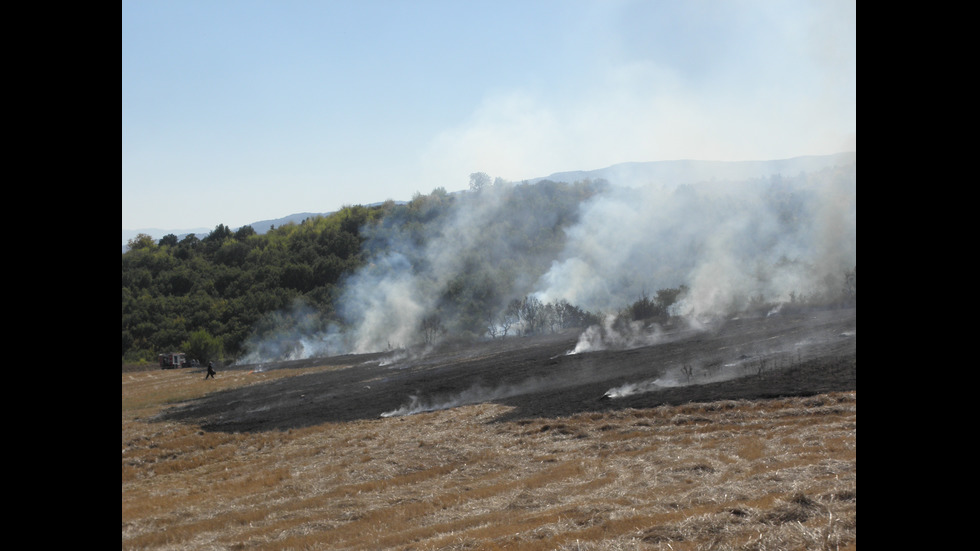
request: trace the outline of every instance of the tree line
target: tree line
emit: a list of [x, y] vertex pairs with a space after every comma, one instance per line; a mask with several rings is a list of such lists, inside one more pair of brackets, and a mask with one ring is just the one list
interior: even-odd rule
[[[423, 312], [408, 341], [389, 344], [398, 347], [444, 339], [500, 338], [554, 332], [606, 323], [608, 313], [592, 312], [561, 298], [545, 301], [535, 293], [535, 285], [565, 250], [569, 230], [578, 225], [583, 203], [609, 189], [607, 181], [510, 183], [478, 173], [471, 176], [469, 191], [453, 194], [441, 187], [403, 203], [389, 201], [375, 206], [349, 205], [334, 213], [276, 227], [261, 234], [248, 225], [234, 230], [220, 223], [204, 237], [167, 235], [157, 241], [144, 233], [130, 240], [122, 257], [122, 363], [155, 362], [159, 353], [180, 351], [201, 362], [239, 359], [259, 343], [282, 355], [301, 346], [298, 335], [345, 335], [360, 322], [352, 305], [366, 296], [385, 292], [377, 283], [398, 280], [401, 273], [413, 280], [407, 292]], [[642, 294], [613, 314], [616, 323], [667, 319], [673, 306], [684, 299], [689, 290], [682, 285]], [[809, 223], [804, 194], [782, 185], [771, 185], [763, 196], [787, 232]], [[842, 285], [830, 282], [834, 299], [856, 304], [856, 267], [845, 272]], [[764, 308], [766, 299], [760, 295], [741, 297], [737, 308]], [[827, 297], [790, 294], [790, 304], [826, 301]], [[676, 192], [686, 201], [690, 191], [680, 187]]]
[[[436, 292], [439, 304], [419, 328], [420, 341], [450, 334], [504, 336], [520, 321], [525, 333], [589, 322], [588, 314], [564, 302], [537, 307], [533, 298], [523, 298], [523, 306], [496, 313], [527, 289], [520, 287], [542, 273], [564, 244], [564, 229], [575, 223], [579, 204], [608, 185], [605, 181], [506, 185], [499, 181], [472, 187], [466, 199], [438, 188], [426, 195], [417, 193], [407, 204], [389, 201], [377, 206], [348, 205], [334, 213], [276, 227], [261, 235], [248, 225], [234, 231], [221, 223], [205, 237], [167, 235], [157, 241], [143, 233], [129, 240], [122, 256], [122, 363], [155, 362], [158, 353], [180, 350], [201, 361], [236, 358], [243, 353], [245, 343], [302, 323], [311, 323], [344, 325], [339, 302], [346, 281], [390, 250], [404, 254], [416, 270], [429, 261], [420, 251], [428, 244], [451, 233], [450, 220], [461, 201], [488, 201], [493, 188], [504, 204], [496, 208], [513, 215], [478, 229], [481, 242], [461, 255], [454, 273]], [[506, 250], [490, 245], [506, 242]]]

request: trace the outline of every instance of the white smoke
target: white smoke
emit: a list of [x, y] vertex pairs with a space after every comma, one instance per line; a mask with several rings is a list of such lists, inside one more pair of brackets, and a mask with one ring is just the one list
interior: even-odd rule
[[611, 349], [626, 349], [659, 344], [664, 338], [664, 333], [659, 325], [653, 324], [649, 327], [639, 321], [625, 322], [612, 315], [607, 315], [601, 325], [593, 325], [584, 330], [574, 348], [568, 352], [569, 355]]
[[[686, 318], [693, 327], [728, 317], [748, 307], [833, 297], [842, 288], [844, 272], [856, 266], [856, 165], [853, 157], [843, 157], [845, 165], [789, 175], [763, 173], [766, 163], [683, 163], [670, 165], [672, 172], [651, 180], [624, 171], [571, 212], [555, 213], [550, 204], [526, 205], [514, 200], [518, 187], [498, 182], [479, 191], [453, 195], [435, 192], [408, 207], [422, 210], [423, 224], [403, 220], [386, 218], [381, 225], [364, 228], [366, 266], [345, 280], [336, 303], [340, 321], [325, 322], [304, 311], [277, 328], [275, 318], [265, 324], [274, 328], [272, 340], [253, 344], [249, 359], [294, 359], [324, 355], [372, 352], [416, 347], [423, 342], [423, 323], [469, 316], [470, 321], [489, 312], [446, 311], [466, 302], [501, 309], [510, 300], [531, 294], [545, 304], [565, 300], [586, 312], [618, 312], [649, 291], [686, 288], [669, 313]], [[586, 330], [576, 348], [577, 353], [609, 346], [620, 348], [655, 344], [661, 328], [616, 324], [609, 318], [602, 325]], [[562, 250], [537, 250], [527, 237], [563, 231], [564, 238], [541, 242], [564, 244]], [[474, 292], [474, 281], [482, 294], [470, 300], [444, 300], [456, 283], [463, 292]], [[718, 168], [737, 178], [713, 178], [708, 175]], [[539, 200], [548, 193], [522, 195]], [[431, 337], [444, 327], [435, 324]]]
[[652, 392], [662, 388], [683, 386], [677, 379], [667, 378], [657, 378], [657, 379], [635, 383], [629, 383], [610, 389], [604, 394], [604, 398], [615, 399], [643, 393]]
[[[383, 251], [370, 258], [368, 266], [346, 281], [340, 301], [342, 313], [352, 335], [354, 353], [416, 346], [421, 342], [423, 321], [434, 319], [435, 333], [445, 329], [440, 323], [451, 323], [459, 316], [480, 316], [485, 319], [490, 311], [463, 313], [443, 310], [456, 305], [444, 300], [458, 278], [466, 278], [467, 283], [479, 285], [479, 289], [468, 288], [461, 291], [483, 293], [475, 300], [486, 300], [488, 309], [501, 309], [508, 301], [532, 291], [532, 284], [551, 257], [534, 258], [542, 253], [527, 250], [527, 235], [553, 231], [562, 213], [546, 209], [532, 210], [530, 205], [514, 205], [514, 185], [498, 181], [479, 191], [453, 195], [434, 193], [409, 208], [426, 209], [431, 200], [434, 217], [424, 227], [391, 225], [364, 229], [368, 238], [367, 249]], [[543, 266], [535, 273], [535, 265]]]
[[742, 366], [745, 360], [740, 360], [717, 367], [709, 371], [702, 368], [695, 369], [691, 368], [686, 373], [684, 367], [674, 367], [668, 370], [662, 375], [654, 379], [631, 383], [612, 388], [605, 393], [604, 398], [613, 399], [621, 398], [638, 394], [653, 392], [665, 388], [686, 386], [694, 384], [705, 384], [730, 380], [750, 374]]
[[[856, 331], [846, 331], [837, 334], [818, 329], [790, 342], [767, 344], [756, 348], [749, 353], [725, 360], [706, 357], [698, 359], [691, 359], [683, 364], [670, 366], [658, 377], [637, 382], [631, 382], [609, 389], [602, 398], [615, 399], [643, 393], [655, 392], [664, 388], [721, 382], [797, 365], [811, 354], [812, 350], [833, 341], [856, 337]], [[775, 310], [768, 315], [776, 315]]]
[[[477, 384], [459, 393], [447, 396], [424, 399], [416, 395], [410, 396], [408, 402], [397, 409], [381, 413], [380, 417], [395, 417], [454, 408], [466, 405], [470, 405], [508, 398], [540, 390], [554, 388], [563, 384], [558, 380], [529, 379], [519, 384], [513, 385], [503, 385], [492, 388]], [[564, 384], [569, 384], [566, 380]]]
[[813, 296], [832, 293], [846, 270], [856, 265], [856, 172], [854, 166], [788, 178], [780, 176], [733, 181], [708, 181], [675, 187], [637, 182], [635, 187], [615, 186], [584, 205], [580, 224], [571, 230], [564, 252], [538, 283], [544, 298], [563, 297], [584, 309], [609, 311], [633, 302], [644, 291], [688, 286], [683, 302], [675, 305], [673, 313], [697, 319], [711, 319], [740, 310], [753, 298], [766, 302], [790, 301], [794, 296]]
[[356, 274], [347, 282], [342, 303], [342, 311], [357, 329], [351, 332], [353, 353], [371, 352], [393, 347], [401, 348], [412, 344], [417, 336], [419, 322], [428, 310], [430, 302], [420, 287], [420, 281], [413, 276], [413, 266], [405, 256], [395, 251], [373, 260], [367, 267]]
[[347, 349], [346, 337], [336, 324], [323, 319], [319, 312], [300, 301], [295, 301], [290, 309], [271, 313], [264, 317], [250, 339], [243, 345], [246, 351], [235, 363], [244, 365], [259, 364], [270, 361], [287, 361], [319, 357], [325, 357], [344, 353]]

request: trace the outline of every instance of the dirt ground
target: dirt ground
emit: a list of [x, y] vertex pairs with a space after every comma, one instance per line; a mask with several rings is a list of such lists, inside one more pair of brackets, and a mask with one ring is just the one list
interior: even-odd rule
[[571, 353], [580, 341], [581, 330], [531, 338], [511, 337], [474, 344], [444, 344], [433, 349], [332, 357], [267, 364], [227, 366], [218, 370], [217, 378], [231, 370], [258, 371], [297, 367], [326, 366], [330, 369], [219, 392], [172, 407], [161, 414], [161, 418], [197, 424], [205, 431], [247, 432], [301, 428], [323, 423], [390, 417], [489, 401], [514, 407], [504, 420], [559, 417], [582, 413], [732, 399], [759, 399], [856, 390], [856, 308], [798, 311], [740, 317], [695, 328], [685, 324], [647, 328], [645, 345], [597, 350], [598, 340], [589, 352]]

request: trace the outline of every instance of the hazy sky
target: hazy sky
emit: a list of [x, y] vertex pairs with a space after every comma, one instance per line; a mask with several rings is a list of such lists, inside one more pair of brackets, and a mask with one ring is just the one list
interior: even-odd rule
[[850, 0], [122, 0], [122, 229], [213, 227], [220, 223], [232, 227], [300, 212], [329, 212], [345, 205], [409, 199], [417, 192], [466, 189], [473, 171], [514, 181], [563, 171], [599, 169], [621, 162], [669, 160], [767, 160], [856, 150], [856, 5]]

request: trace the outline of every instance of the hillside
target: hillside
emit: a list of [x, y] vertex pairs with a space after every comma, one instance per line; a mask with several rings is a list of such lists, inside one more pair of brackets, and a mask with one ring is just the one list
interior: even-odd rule
[[495, 182], [461, 194], [439, 189], [408, 202], [346, 207], [325, 217], [318, 215], [259, 234], [246, 227], [235, 232], [221, 224], [203, 238], [140, 240], [122, 259], [122, 363], [152, 362], [160, 352], [183, 350], [190, 359], [245, 363], [322, 357], [410, 348], [460, 340], [471, 342], [506, 334], [539, 335], [611, 323], [622, 325], [670, 316], [702, 320], [730, 318], [748, 309], [770, 309], [786, 304], [818, 306], [856, 304], [856, 164], [785, 176], [705, 181], [696, 184], [620, 186], [599, 178], [566, 183], [550, 180], [517, 184]]
[[514, 337], [473, 344], [444, 344], [433, 348], [305, 360], [225, 366], [222, 371], [260, 372], [308, 366], [337, 366], [342, 368], [217, 394], [170, 411], [162, 418], [197, 423], [207, 430], [233, 431], [285, 430], [324, 423], [402, 415], [488, 401], [498, 402], [513, 408], [507, 418], [556, 417], [594, 411], [729, 399], [752, 399], [856, 389], [856, 308], [847, 308], [743, 317], [696, 329], [679, 320], [667, 327], [650, 327], [651, 344], [624, 348], [593, 341], [593, 351], [572, 353], [589, 335], [577, 330], [530, 338]]
[[[604, 349], [584, 332], [497, 340], [475, 345], [443, 345], [416, 355], [377, 354], [219, 367], [216, 379], [206, 381], [198, 369], [122, 373], [122, 549], [296, 549], [367, 550], [452, 549], [588, 550], [631, 549], [801, 550], [856, 549], [856, 308], [789, 311], [733, 319], [707, 327], [664, 326], [656, 341], [630, 349]], [[570, 355], [585, 339], [593, 350]]]

